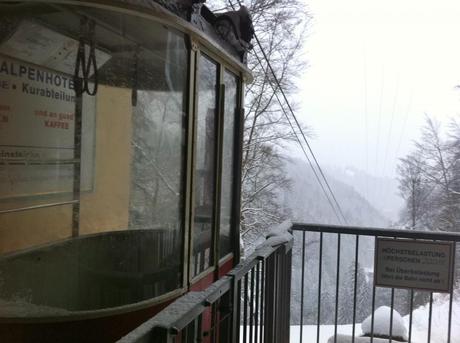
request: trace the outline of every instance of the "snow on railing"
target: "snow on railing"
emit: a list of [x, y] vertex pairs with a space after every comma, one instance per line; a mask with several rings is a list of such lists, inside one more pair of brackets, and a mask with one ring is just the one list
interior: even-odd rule
[[290, 233], [277, 233], [270, 235], [266, 241], [262, 244], [248, 257], [228, 273], [203, 291], [195, 292], [189, 292], [175, 301], [154, 317], [146, 322], [118, 341], [119, 343], [168, 342], [235, 342], [239, 341], [244, 342], [289, 343], [290, 323], [290, 308], [291, 270], [293, 238]]

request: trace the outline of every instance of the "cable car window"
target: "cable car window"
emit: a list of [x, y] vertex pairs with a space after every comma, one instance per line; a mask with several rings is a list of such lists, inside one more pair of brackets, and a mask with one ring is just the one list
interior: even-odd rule
[[182, 286], [183, 216], [185, 164], [185, 131], [188, 65], [188, 52], [183, 35], [152, 21], [111, 11], [79, 6], [66, 6], [31, 3], [27, 5], [12, 2], [1, 4], [0, 25], [0, 317], [52, 316], [121, 306], [157, 297]]
[[221, 186], [220, 219], [220, 226], [219, 231], [220, 237], [219, 241], [220, 247], [220, 258], [232, 252], [232, 231], [231, 229], [232, 221], [234, 177], [234, 162], [235, 140], [235, 127], [238, 101], [237, 94], [238, 80], [236, 76], [226, 70], [224, 74], [225, 95], [223, 129], [222, 167]]
[[216, 136], [217, 130], [216, 126], [217, 96], [217, 72], [218, 68], [216, 64], [204, 55], [201, 55], [198, 64], [197, 86], [198, 90], [198, 100], [196, 120], [195, 169], [195, 183], [194, 190], [195, 198], [194, 211], [195, 215], [193, 233], [193, 246], [191, 266], [192, 270], [192, 276], [195, 276], [209, 267], [213, 265], [213, 233], [215, 193], [216, 156]]

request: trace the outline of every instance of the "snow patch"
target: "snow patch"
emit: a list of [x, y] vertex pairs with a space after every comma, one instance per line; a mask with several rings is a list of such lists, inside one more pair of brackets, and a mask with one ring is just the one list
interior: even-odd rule
[[[447, 343], [447, 339], [449, 316], [449, 295], [435, 294], [432, 308], [431, 343]], [[411, 343], [424, 343], [428, 342], [428, 330], [429, 304], [418, 308], [413, 311], [412, 322], [412, 332]], [[450, 343], [460, 343], [460, 298], [456, 297], [453, 302], [452, 307], [451, 338]], [[337, 325], [337, 343], [352, 343], [352, 329], [353, 325]], [[334, 325], [320, 325], [320, 343], [329, 343], [334, 342]], [[303, 325], [302, 343], [316, 342], [317, 325]], [[355, 343], [370, 343], [370, 337], [358, 337], [363, 335], [362, 329], [364, 330], [363, 325], [356, 324], [355, 329]], [[300, 343], [300, 326], [292, 325], [290, 331], [290, 342], [295, 343]], [[404, 330], [409, 327], [410, 316], [408, 315], [402, 319], [404, 324]], [[373, 343], [388, 343], [390, 339], [374, 338]], [[387, 324], [389, 324], [390, 311], [387, 306], [386, 313], [383, 317]], [[384, 329], [387, 328], [386, 335], [389, 333], [389, 325], [384, 325]], [[396, 336], [395, 327], [395, 320], [393, 326], [393, 336]], [[377, 319], [374, 325], [377, 334]], [[393, 338], [392, 343], [398, 343]], [[368, 330], [370, 331], [370, 321]]]
[[[327, 343], [371, 343], [371, 337], [355, 337], [353, 341], [352, 336], [348, 335], [344, 335], [338, 334], [336, 339], [334, 339], [334, 336], [330, 337]], [[377, 343], [389, 343], [390, 341], [389, 339], [385, 338], [377, 338], [375, 336], [372, 342]], [[398, 342], [393, 339], [392, 342], [394, 343]]]
[[255, 252], [262, 250], [267, 247], [274, 247], [290, 242], [293, 238], [292, 234], [288, 230], [291, 228], [292, 224], [290, 221], [285, 221], [278, 225], [274, 226], [267, 236], [265, 241], [256, 248]]
[[[390, 330], [391, 308], [386, 306], [380, 306], [374, 313], [374, 335], [390, 337]], [[393, 310], [393, 317], [392, 336], [393, 338], [400, 337], [407, 341], [407, 330], [404, 321], [399, 313], [395, 310]], [[372, 331], [372, 314], [365, 319], [361, 325], [362, 330], [365, 335], [370, 335]]]
[[[447, 339], [449, 318], [449, 295], [436, 294], [434, 300], [432, 308], [431, 339], [429, 340], [433, 343], [444, 343], [448, 341]], [[428, 341], [428, 329], [429, 305], [427, 304], [414, 310], [412, 314], [412, 342], [423, 343]], [[451, 337], [450, 343], [460, 343], [460, 299], [454, 299], [452, 306]], [[410, 318], [408, 314], [404, 319], [408, 327]]]
[[[302, 342], [300, 339], [300, 326], [296, 325], [290, 326], [290, 342], [293, 343], [300, 343], [298, 342], [307, 343], [316, 342], [317, 332], [317, 325], [303, 325]], [[352, 343], [353, 341], [352, 337], [353, 329], [353, 324], [349, 324], [345, 325], [337, 325], [337, 343]], [[319, 343], [334, 343], [334, 334], [335, 330], [334, 325], [320, 325], [320, 336]], [[360, 337], [362, 334], [359, 324], [355, 324], [355, 336], [354, 343], [370, 343], [370, 337]], [[374, 338], [372, 343], [388, 343], [389, 339]], [[392, 342], [397, 343], [393, 338]], [[249, 335], [247, 338], [249, 342]], [[419, 343], [425, 343], [424, 341]]]
[[[317, 332], [317, 325], [303, 325], [302, 339], [302, 343], [312, 342], [316, 342]], [[320, 325], [320, 343], [326, 343], [329, 338], [334, 335], [335, 330], [334, 325]], [[290, 342], [297, 343], [301, 342], [300, 339], [300, 325], [294, 325], [290, 327]], [[339, 325], [337, 328], [339, 335], [347, 335], [351, 337], [353, 329], [353, 324], [347, 325]], [[355, 337], [360, 336], [362, 333], [360, 329], [360, 325], [356, 323], [355, 328]], [[356, 343], [359, 342], [355, 340]]]
[[274, 225], [271, 227], [267, 236], [268, 237], [279, 235], [281, 234], [281, 235], [287, 232], [291, 229], [292, 225], [292, 223], [290, 220], [286, 220], [282, 222], [282, 223]]

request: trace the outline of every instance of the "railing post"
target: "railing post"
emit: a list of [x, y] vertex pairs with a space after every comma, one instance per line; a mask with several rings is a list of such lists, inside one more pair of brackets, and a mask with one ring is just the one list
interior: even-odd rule
[[231, 288], [232, 296], [232, 316], [231, 320], [232, 324], [231, 335], [230, 342], [238, 342], [240, 334], [240, 315], [241, 311], [240, 300], [241, 289], [239, 280], [234, 276], [232, 276], [232, 290]]
[[166, 328], [160, 327], [156, 327], [152, 332], [150, 336], [151, 337], [153, 338], [155, 342], [162, 343], [173, 343], [174, 341], [174, 339], [171, 334]]
[[[289, 238], [281, 236], [284, 240], [279, 240], [280, 236], [276, 235], [274, 237], [272, 248], [276, 250], [269, 256], [266, 261], [265, 291], [264, 336], [264, 342], [283, 343], [289, 343], [290, 319], [290, 298], [292, 250], [290, 243], [292, 243], [292, 236]], [[270, 239], [266, 242], [270, 245]]]
[[275, 281], [276, 283], [275, 274], [275, 254], [273, 254], [267, 258], [266, 263], [265, 291], [265, 302], [264, 325], [264, 342], [269, 343], [275, 342], [275, 327], [274, 315], [275, 313], [275, 298], [274, 300], [275, 292]]
[[[292, 249], [288, 249], [290, 250], [286, 251], [283, 258], [284, 262], [282, 266], [282, 270], [283, 270], [285, 274], [283, 278], [285, 291], [283, 297], [282, 305], [284, 309], [283, 314], [284, 324], [282, 332], [282, 336], [285, 342], [290, 342], [290, 319], [291, 289], [292, 267]], [[286, 245], [284, 249], [286, 250]]]
[[276, 265], [274, 281], [276, 285], [274, 297], [275, 297], [274, 319], [274, 330], [276, 330], [273, 337], [276, 337], [275, 342], [284, 342], [288, 343], [290, 339], [290, 305], [291, 283], [292, 268], [291, 264], [292, 260], [292, 249], [287, 249], [289, 248], [285, 245], [279, 247], [275, 255], [276, 257]]

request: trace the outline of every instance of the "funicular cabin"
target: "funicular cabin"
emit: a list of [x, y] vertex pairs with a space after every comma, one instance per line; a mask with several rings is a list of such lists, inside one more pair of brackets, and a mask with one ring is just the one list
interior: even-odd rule
[[[200, 0], [96, 0], [0, 1], [0, 343], [116, 342], [121, 343], [255, 342], [278, 343], [296, 342], [337, 343], [394, 341], [452, 343], [460, 336], [457, 291], [459, 279], [460, 234], [299, 223], [278, 228], [251, 255], [240, 258], [239, 231], [244, 84], [253, 81], [245, 62], [254, 31], [246, 8], [214, 15]], [[422, 276], [415, 285], [390, 282], [379, 282], [378, 243], [436, 247], [443, 250], [443, 257], [434, 264], [442, 278], [426, 278], [425, 264], [405, 269]], [[408, 331], [393, 331], [394, 309], [403, 289], [407, 287], [404, 314]], [[417, 326], [416, 299], [423, 292], [427, 314], [422, 328]], [[359, 264], [365, 262], [371, 272], [363, 276], [370, 289], [358, 293]], [[367, 317], [361, 337], [356, 328], [358, 306]], [[388, 317], [387, 326], [373, 325], [381, 305]], [[391, 257], [386, 275], [404, 265]], [[341, 288], [343, 279], [353, 276], [354, 287]], [[440, 323], [432, 320], [439, 309], [447, 314]], [[347, 322], [341, 323], [340, 311], [349, 312]], [[279, 82], [274, 72], [263, 77]], [[429, 340], [439, 332], [441, 340]]]
[[239, 204], [243, 82], [252, 76], [243, 63], [252, 32], [250, 18], [244, 10], [217, 17], [199, 2], [190, 0], [164, 1], [127, 0], [57, 1], [0, 1], [0, 342], [113, 342], [147, 320], [184, 293], [203, 290], [235, 266], [239, 259]]

